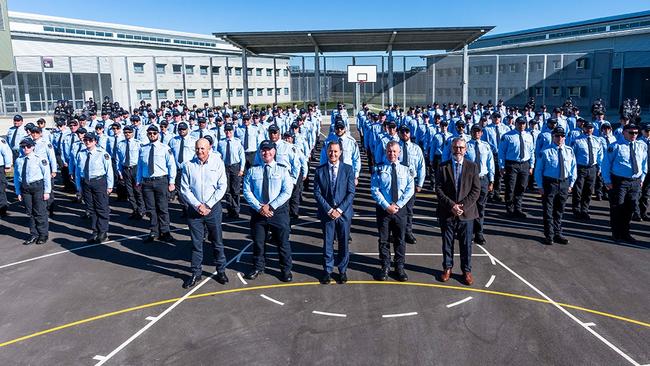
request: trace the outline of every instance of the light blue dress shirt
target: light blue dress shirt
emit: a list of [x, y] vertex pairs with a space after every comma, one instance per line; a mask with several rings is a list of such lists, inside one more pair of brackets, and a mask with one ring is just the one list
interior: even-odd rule
[[516, 130], [512, 130], [504, 135], [499, 146], [499, 150], [498, 154], [499, 160], [499, 167], [504, 170], [506, 161], [529, 162], [531, 169], [534, 168], [535, 162], [535, 158], [533, 138], [531, 134], [525, 131], [522, 131], [524, 143], [524, 150], [523, 159], [520, 159], [520, 139], [519, 137], [520, 131]]
[[[138, 164], [139, 160], [139, 154], [141, 146], [141, 142], [135, 138], [131, 138], [128, 142], [129, 148], [129, 162], [128, 167], [132, 167]], [[123, 139], [118, 143], [116, 155], [117, 165], [117, 169], [121, 174], [127, 165], [126, 158], [126, 150], [127, 140]]]
[[561, 146], [564, 165], [564, 177], [560, 177], [559, 162], [559, 145], [553, 144], [549, 147], [541, 152], [534, 170], [535, 181], [541, 184], [544, 177], [559, 179], [567, 179], [569, 182], [569, 187], [573, 187], [577, 177], [577, 167], [574, 153], [572, 148], [566, 145]]
[[16, 195], [22, 195], [21, 189], [23, 165], [27, 163], [26, 174], [26, 178], [27, 184], [29, 184], [42, 180], [44, 185], [44, 194], [48, 194], [51, 193], [51, 185], [50, 166], [47, 160], [33, 152], [27, 155], [18, 156], [14, 165], [14, 184]]
[[230, 164], [236, 164], [240, 163], [240, 170], [242, 173], [245, 169], [245, 154], [243, 146], [241, 142], [238, 138], [233, 136], [231, 139], [226, 138], [224, 133], [224, 138], [220, 140], [217, 146], [220, 153], [223, 158], [225, 163], [228, 141], [230, 141]]
[[589, 145], [588, 140], [590, 140], [592, 146], [593, 164], [601, 166], [604, 154], [604, 150], [598, 137], [591, 135], [583, 134], [578, 137], [574, 139], [571, 145], [573, 149], [576, 159], [578, 165], [588, 166], [589, 160]]
[[[136, 180], [136, 184], [140, 184], [145, 178], [158, 177], [167, 175], [170, 183], [174, 183], [177, 172], [175, 161], [170, 148], [157, 140], [156, 142], [142, 145], [140, 150]], [[153, 173], [150, 177], [148, 170], [149, 151], [154, 144], [154, 168]]]
[[603, 180], [607, 185], [612, 183], [611, 175], [627, 178], [638, 178], [643, 181], [647, 172], [647, 150], [648, 146], [645, 142], [637, 140], [633, 141], [635, 153], [637, 169], [637, 173], [633, 175], [633, 168], [631, 162], [631, 141], [624, 140], [624, 141], [611, 144], [608, 148], [604, 158], [601, 170]]
[[[490, 183], [494, 181], [495, 167], [494, 157], [491, 149], [489, 144], [482, 140], [478, 140], [472, 139], [467, 143], [467, 147], [465, 157], [469, 160], [473, 161], [479, 165], [479, 176], [487, 176]], [[476, 161], [475, 147], [478, 143], [481, 161], [479, 162]]]
[[[398, 156], [398, 161], [404, 165], [408, 166], [411, 175], [414, 179], [414, 184], [418, 187], [422, 188], [426, 177], [426, 166], [423, 153], [419, 145], [418, 145], [412, 141], [404, 142], [406, 141], [400, 141], [400, 153]], [[405, 144], [408, 151], [408, 161], [406, 163], [402, 161]]]
[[196, 156], [189, 161], [183, 164], [180, 191], [187, 204], [196, 209], [202, 203], [210, 209], [223, 198], [227, 187], [227, 179], [223, 162], [216, 154], [210, 154], [206, 162], [202, 163]]
[[244, 178], [243, 191], [243, 196], [249, 204], [255, 211], [259, 211], [262, 206], [262, 192], [264, 172], [265, 167], [268, 165], [269, 189], [269, 194], [270, 202], [268, 203], [274, 210], [285, 204], [290, 199], [293, 189], [293, 180], [289, 173], [289, 170], [284, 166], [274, 161], [267, 164], [257, 165], [250, 168]]
[[[385, 209], [391, 204], [391, 187], [392, 163], [378, 165], [371, 178], [371, 193], [372, 197], [379, 206]], [[409, 168], [395, 161], [395, 168], [397, 172], [397, 177], [398, 199], [396, 205], [401, 209], [410, 200], [414, 193], [414, 179], [409, 170]]]
[[[114, 184], [114, 179], [111, 159], [109, 154], [104, 150], [98, 147], [96, 147], [91, 151], [85, 148], [77, 154], [75, 166], [75, 184], [78, 192], [81, 192], [81, 184], [84, 179], [93, 179], [99, 177], [106, 176], [107, 182], [107, 187], [111, 188]], [[86, 177], [84, 170], [87, 159], [90, 159], [89, 168], [89, 177]]]
[[[359, 149], [358, 145], [355, 139], [346, 132], [345, 134], [340, 137], [342, 145], [342, 153], [340, 160], [344, 163], [352, 166], [355, 174], [355, 178], [359, 177], [361, 169], [361, 163]], [[324, 149], [321, 149], [320, 164], [324, 164], [329, 160], [327, 156], [327, 147], [330, 141], [339, 141], [339, 136], [332, 132], [328, 137], [323, 144]]]

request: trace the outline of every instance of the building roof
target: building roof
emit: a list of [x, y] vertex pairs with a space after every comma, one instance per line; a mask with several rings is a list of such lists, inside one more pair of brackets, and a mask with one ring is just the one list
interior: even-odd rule
[[439, 50], [453, 51], [461, 49], [492, 29], [493, 25], [481, 27], [455, 27], [421, 28], [365, 29], [337, 30], [251, 32], [214, 33], [215, 37], [220, 38], [240, 48], [244, 48], [254, 54], [303, 53], [314, 52], [316, 47], [322, 52], [354, 52], [387, 51], [391, 48], [397, 51]]

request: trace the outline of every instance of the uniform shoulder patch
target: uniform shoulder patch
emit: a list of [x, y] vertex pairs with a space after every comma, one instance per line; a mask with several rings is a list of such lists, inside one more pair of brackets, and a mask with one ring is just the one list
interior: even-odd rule
[[44, 159], [40, 162], [45, 166], [49, 165], [48, 164], [48, 161], [45, 159]]
[[48, 143], [48, 148], [51, 148], [49, 149], [53, 148], [52, 144], [50, 143]]
[[287, 168], [287, 166], [283, 164], [279, 163], [277, 165], [282, 167]]
[[609, 153], [613, 152], [614, 148], [613, 146], [609, 146], [607, 150]]
[[6, 144], [6, 140], [2, 138], [0, 138], [0, 143], [5, 144]]
[[108, 160], [110, 159], [110, 155], [107, 153], [105, 153], [104, 156], [105, 159]]

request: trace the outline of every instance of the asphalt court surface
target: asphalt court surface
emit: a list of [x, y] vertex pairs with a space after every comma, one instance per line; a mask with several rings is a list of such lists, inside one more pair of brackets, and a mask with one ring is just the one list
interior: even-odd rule
[[277, 258], [271, 245], [266, 274], [254, 281], [242, 281], [237, 274], [249, 271], [251, 263], [248, 216], [244, 213], [239, 220], [224, 220], [224, 237], [230, 282], [224, 287], [209, 277], [214, 268], [210, 251], [206, 250], [203, 281], [190, 291], [180, 288], [184, 278], [189, 275], [190, 238], [175, 201], [171, 206], [175, 243], [143, 243], [140, 237], [147, 234], [146, 221], [132, 222], [126, 203], [112, 201], [110, 242], [87, 246], [88, 222], [78, 217], [84, 210], [68, 196], [58, 194], [61, 209], [51, 221], [50, 241], [44, 246], [21, 246], [27, 235], [27, 219], [18, 203], [11, 205], [11, 216], [0, 223], [0, 305], [0, 364], [143, 365], [172, 364], [342, 364], [585, 365], [644, 365], [650, 363], [650, 312], [649, 223], [632, 223], [633, 235], [640, 241], [636, 246], [614, 244], [610, 239], [607, 203], [594, 201], [591, 223], [576, 221], [567, 213], [565, 224], [569, 245], [542, 246], [541, 204], [536, 194], [528, 193], [524, 205], [531, 218], [514, 222], [503, 217], [503, 205], [489, 204], [486, 231], [487, 245], [473, 247], [474, 286], [468, 287], [460, 283], [459, 258], [455, 261], [455, 277], [443, 284], [434, 278], [441, 272], [440, 236], [435, 214], [435, 200], [428, 189], [418, 195], [414, 232], [419, 242], [407, 246], [407, 283], [373, 281], [378, 269], [376, 224], [365, 163], [355, 202], [351, 247], [352, 253], [348, 284], [319, 285], [322, 266], [320, 226], [311, 192], [305, 192], [301, 218], [292, 227], [291, 241], [294, 254], [294, 283], [280, 283]]

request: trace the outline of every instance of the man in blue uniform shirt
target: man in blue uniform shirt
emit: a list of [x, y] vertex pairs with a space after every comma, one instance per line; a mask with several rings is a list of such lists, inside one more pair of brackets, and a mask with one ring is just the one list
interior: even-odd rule
[[256, 152], [261, 140], [260, 137], [259, 127], [250, 124], [250, 118], [247, 114], [243, 118], [243, 124], [237, 127], [236, 126], [235, 135], [241, 142], [244, 149], [245, 154], [246, 158], [246, 162], [245, 169], [247, 169], [253, 165], [255, 158]]
[[244, 149], [239, 139], [234, 136], [234, 126], [230, 123], [224, 126], [224, 138], [218, 141], [218, 150], [223, 157], [227, 178], [227, 182], [226, 199], [229, 218], [235, 219], [239, 217], [240, 209], [240, 199], [241, 181], [244, 174], [245, 165], [246, 161]]
[[86, 211], [90, 214], [92, 235], [87, 241], [89, 243], [100, 243], [106, 240], [109, 227], [109, 217], [110, 211], [109, 200], [109, 196], [112, 191], [114, 177], [110, 155], [104, 150], [97, 146], [98, 138], [94, 132], [89, 132], [83, 136], [84, 149], [79, 152], [76, 157], [75, 170], [75, 182], [78, 194], [83, 199], [86, 206]]
[[535, 172], [535, 178], [540, 184], [539, 192], [542, 196], [544, 235], [543, 243], [552, 246], [553, 242], [566, 245], [570, 242], [562, 234], [562, 219], [567, 198], [572, 189], [577, 176], [576, 159], [572, 148], [565, 145], [566, 131], [561, 127], [557, 127], [552, 131], [553, 141], [551, 146], [541, 152], [536, 163]]
[[595, 184], [604, 155], [602, 146], [598, 138], [593, 135], [594, 130], [594, 126], [592, 122], [584, 121], [582, 124], [583, 134], [574, 139], [571, 144], [576, 158], [577, 170], [576, 182], [572, 191], [572, 203], [573, 215], [578, 219], [590, 220], [589, 209], [591, 200], [591, 196], [594, 192]]
[[183, 283], [183, 288], [191, 288], [201, 279], [203, 255], [203, 244], [207, 228], [207, 236], [212, 246], [216, 265], [216, 280], [223, 285], [229, 281], [225, 272], [226, 260], [223, 243], [222, 232], [222, 217], [221, 200], [226, 190], [227, 180], [224, 164], [211, 150], [209, 142], [205, 139], [199, 139], [195, 145], [195, 157], [183, 165], [180, 192], [189, 207], [187, 217], [192, 243], [191, 276]]
[[14, 167], [14, 188], [19, 201], [23, 202], [29, 219], [30, 238], [23, 242], [24, 245], [37, 244], [44, 244], [48, 238], [49, 228], [46, 205], [51, 191], [51, 185], [50, 166], [47, 160], [34, 152], [35, 142], [30, 138], [26, 138], [19, 142], [19, 147], [22, 151], [22, 155], [17, 158]]
[[124, 184], [126, 191], [128, 200], [132, 208], [132, 212], [129, 219], [139, 219], [143, 218], [145, 212], [145, 208], [142, 191], [136, 188], [137, 167], [141, 142], [133, 137], [134, 131], [131, 126], [125, 126], [123, 131], [124, 137], [118, 144], [116, 148], [116, 156], [117, 172], [119, 180]]
[[290, 226], [288, 204], [293, 188], [293, 181], [286, 166], [275, 162], [276, 147], [274, 143], [265, 139], [260, 145], [262, 164], [251, 167], [244, 178], [244, 197], [250, 205], [251, 213], [251, 230], [253, 246], [254, 269], [246, 275], [247, 279], [253, 280], [263, 273], [265, 268], [265, 243], [266, 235], [270, 231], [273, 240], [278, 248], [281, 274], [280, 281], [291, 282], [293, 278], [291, 272], [292, 267], [291, 248], [289, 240]]
[[623, 130], [624, 139], [617, 141], [609, 146], [602, 165], [602, 174], [603, 180], [609, 192], [610, 208], [610, 222], [613, 239], [617, 242], [637, 243], [635, 239], [630, 235], [630, 223], [634, 210], [634, 204], [639, 198], [641, 186], [647, 172], [647, 146], [644, 142], [636, 140], [640, 129], [636, 124], [627, 124]]
[[502, 136], [498, 153], [500, 170], [505, 182], [506, 215], [511, 217], [520, 218], [526, 218], [527, 216], [522, 209], [522, 205], [523, 195], [526, 188], [529, 176], [533, 171], [535, 160], [534, 147], [532, 135], [525, 131], [527, 123], [525, 117], [518, 117], [515, 122], [516, 129], [509, 132]]
[[376, 214], [379, 237], [378, 243], [381, 266], [381, 270], [377, 277], [380, 282], [388, 279], [391, 261], [390, 244], [390, 238], [393, 237], [395, 273], [398, 281], [407, 281], [408, 277], [404, 270], [405, 260], [405, 243], [406, 223], [407, 219], [405, 206], [414, 193], [414, 179], [407, 167], [399, 163], [400, 147], [398, 141], [390, 141], [386, 144], [385, 157], [381, 160], [387, 163], [376, 166], [371, 179], [371, 194], [376, 203]]
[[169, 193], [175, 191], [175, 181], [177, 172], [175, 163], [170, 147], [159, 142], [159, 129], [154, 125], [147, 127], [148, 144], [144, 144], [140, 149], [136, 179], [136, 187], [142, 190], [145, 205], [150, 221], [150, 233], [143, 241], [148, 242], [153, 242], [158, 234], [158, 240], [169, 242], [175, 241], [170, 232], [168, 201]]
[[414, 186], [415, 190], [411, 198], [406, 205], [407, 217], [405, 239], [406, 243], [412, 244], [416, 244], [416, 240], [412, 230], [412, 224], [414, 213], [414, 207], [417, 193], [421, 191], [425, 180], [426, 172], [426, 166], [421, 148], [411, 140], [411, 130], [407, 125], [403, 125], [400, 129], [400, 135], [401, 139], [400, 146], [400, 153], [399, 160], [401, 164], [407, 166], [411, 175], [414, 179]]
[[641, 198], [639, 202], [639, 211], [640, 216], [643, 221], [650, 221], [649, 209], [650, 207], [650, 173], [650, 152], [650, 124], [646, 124], [643, 129], [641, 141], [646, 142], [646, 149], [648, 152], [646, 168], [646, 175], [642, 185]]
[[6, 137], [6, 141], [8, 142], [13, 154], [13, 161], [18, 157], [20, 148], [19, 144], [25, 137], [29, 137], [26, 131], [23, 127], [23, 117], [20, 115], [15, 115], [13, 118], [13, 126], [9, 128]]
[[[509, 132], [510, 128], [502, 123], [502, 117], [500, 113], [494, 112], [491, 117], [492, 123], [486, 126], [483, 133], [482, 139], [490, 145], [493, 155], [493, 160], [497, 166], [499, 162], [499, 147], [502, 136]], [[504, 202], [500, 195], [502, 176], [501, 169], [495, 169], [494, 186], [493, 192], [489, 198], [495, 202]]]
[[7, 142], [5, 138], [0, 138], [0, 217], [4, 217], [8, 216], [7, 210], [8, 208], [8, 203], [6, 193], [7, 183], [6, 174], [10, 171], [13, 164], [13, 156], [11, 148]]
[[477, 202], [478, 218], [474, 220], [473, 227], [474, 243], [478, 244], [485, 245], [486, 241], [483, 234], [483, 230], [485, 211], [488, 195], [493, 190], [493, 186], [495, 171], [495, 165], [493, 155], [489, 144], [481, 139], [484, 130], [477, 124], [471, 127], [471, 140], [467, 142], [466, 158], [476, 163], [479, 168], [479, 177], [481, 185], [481, 191]]

